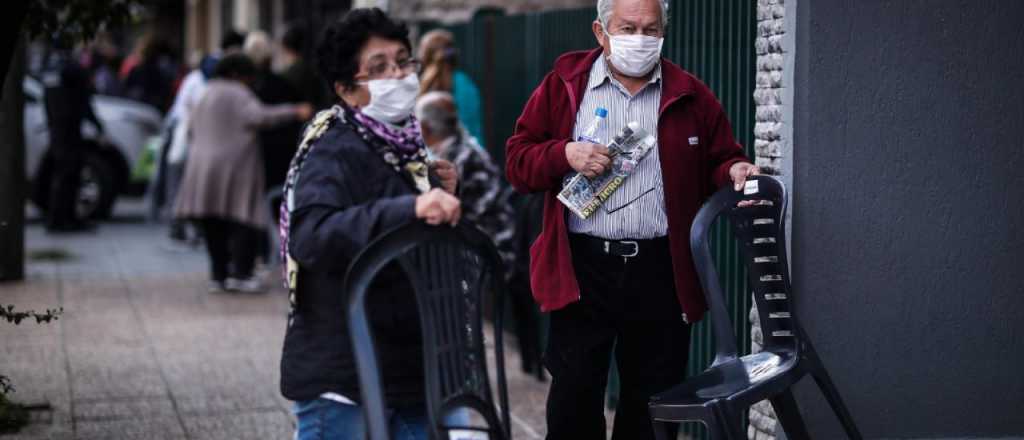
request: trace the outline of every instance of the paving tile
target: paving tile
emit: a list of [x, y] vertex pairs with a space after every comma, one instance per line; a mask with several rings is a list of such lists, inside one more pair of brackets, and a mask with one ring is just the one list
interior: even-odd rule
[[176, 416], [159, 416], [139, 419], [127, 419], [99, 420], [76, 422], [75, 440], [177, 440], [186, 438], [184, 429]]
[[74, 417], [77, 422], [110, 420], [115, 419], [145, 419], [153, 417], [170, 417], [176, 414], [173, 402], [167, 397], [150, 397], [148, 398], [132, 398], [85, 400], [76, 401], [74, 407]]
[[16, 391], [7, 397], [17, 402], [25, 404], [41, 404], [48, 403], [52, 405], [70, 399], [68, 379], [62, 351], [55, 338], [53, 343], [40, 345], [10, 345], [6, 341], [0, 347], [0, 372], [9, 377]]
[[184, 416], [184, 422], [190, 438], [196, 440], [286, 439], [291, 438], [294, 432], [294, 426], [290, 418], [284, 412], [277, 410], [246, 412], [234, 414], [223, 414], [207, 416]]
[[97, 345], [69, 346], [68, 352], [72, 376], [73, 399], [94, 399], [167, 395], [167, 391], [159, 369], [148, 348], [135, 344]]

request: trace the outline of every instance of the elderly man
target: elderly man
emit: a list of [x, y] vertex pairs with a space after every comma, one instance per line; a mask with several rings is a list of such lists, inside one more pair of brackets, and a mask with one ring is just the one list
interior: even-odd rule
[[[731, 180], [737, 189], [759, 170], [750, 163], [733, 137], [731, 126], [717, 99], [703, 83], [676, 65], [660, 57], [669, 6], [658, 0], [599, 0], [592, 30], [601, 48], [563, 55], [531, 96], [507, 145], [507, 175], [519, 192], [546, 192], [543, 232], [531, 248], [531, 285], [542, 310], [552, 311], [545, 363], [552, 377], [547, 405], [548, 439], [603, 439], [606, 432], [602, 405], [612, 347], [621, 377], [621, 392], [612, 439], [653, 439], [646, 407], [649, 397], [685, 379], [691, 323], [700, 320], [706, 308], [688, 249], [688, 230], [704, 199]], [[606, 172], [611, 161], [606, 146], [576, 141], [599, 106], [607, 109], [610, 136], [633, 120], [657, 137], [658, 145], [640, 161], [632, 175], [593, 215], [583, 220], [570, 213], [555, 197], [567, 175], [578, 172], [590, 177]]]
[[421, 131], [425, 142], [433, 155], [453, 163], [461, 177], [459, 191], [464, 217], [478, 226], [492, 238], [508, 268], [512, 266], [514, 258], [513, 227], [511, 206], [502, 199], [503, 195], [500, 172], [490, 157], [460, 122], [453, 96], [447, 92], [433, 91], [425, 94], [418, 99], [414, 112], [421, 125]]

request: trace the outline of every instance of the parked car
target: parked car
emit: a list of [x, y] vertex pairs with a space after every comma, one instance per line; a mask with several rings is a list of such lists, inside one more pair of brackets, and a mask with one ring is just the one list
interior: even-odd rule
[[[117, 197], [122, 194], [139, 195], [144, 194], [149, 176], [131, 172], [140, 161], [147, 160], [145, 147], [152, 137], [159, 135], [162, 127], [162, 116], [158, 110], [146, 104], [114, 96], [94, 95], [92, 102], [95, 113], [105, 128], [104, 136], [100, 136], [90, 123], [83, 123], [83, 134], [87, 148], [82, 175], [77, 207], [79, 218], [109, 218]], [[43, 84], [35, 78], [27, 75], [23, 83], [25, 97], [24, 125], [26, 140], [26, 172], [31, 186], [30, 197], [36, 206], [43, 210], [47, 208], [52, 166], [49, 156], [49, 134], [43, 97], [45, 92]]]

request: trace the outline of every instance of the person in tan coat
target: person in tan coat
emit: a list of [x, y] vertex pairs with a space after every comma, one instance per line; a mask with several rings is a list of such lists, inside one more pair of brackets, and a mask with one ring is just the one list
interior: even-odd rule
[[211, 290], [259, 291], [260, 283], [253, 276], [258, 234], [267, 227], [269, 218], [264, 199], [264, 166], [258, 137], [259, 128], [309, 118], [313, 110], [308, 104], [263, 105], [247, 85], [257, 73], [254, 64], [244, 54], [232, 54], [219, 62], [203, 96], [190, 116], [191, 151], [186, 165], [183, 184], [175, 204], [174, 217], [196, 221], [203, 230], [211, 265]]

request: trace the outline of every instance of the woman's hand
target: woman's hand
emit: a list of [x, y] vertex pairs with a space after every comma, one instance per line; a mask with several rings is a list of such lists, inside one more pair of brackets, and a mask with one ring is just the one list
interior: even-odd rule
[[458, 184], [458, 172], [456, 166], [449, 161], [442, 159], [437, 159], [430, 163], [430, 168], [438, 177], [441, 183], [442, 188], [450, 194], [454, 195]]
[[456, 197], [438, 188], [435, 188], [423, 194], [417, 196], [415, 204], [415, 214], [417, 218], [425, 220], [429, 225], [439, 225], [445, 223], [455, 226], [458, 222], [461, 215], [461, 203]]

